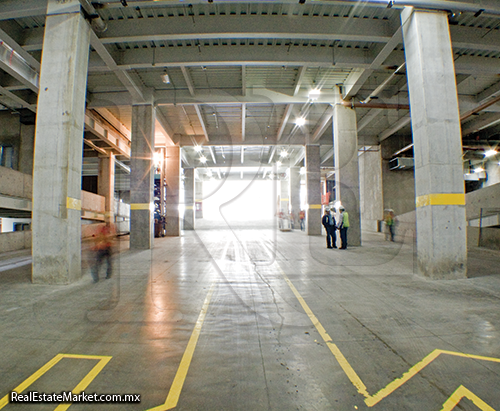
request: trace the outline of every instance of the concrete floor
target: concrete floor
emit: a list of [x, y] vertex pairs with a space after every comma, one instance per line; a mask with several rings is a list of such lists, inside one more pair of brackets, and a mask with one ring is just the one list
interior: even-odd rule
[[[73, 390], [82, 380], [87, 393], [141, 394], [141, 404], [120, 404], [72, 403], [70, 410], [169, 410], [342, 410], [500, 410], [500, 252], [473, 248], [469, 253], [469, 280], [431, 281], [416, 276], [413, 239], [400, 243], [386, 242], [381, 234], [364, 235], [364, 247], [335, 250], [326, 249], [324, 237], [309, 237], [301, 232], [281, 232], [270, 228], [247, 225], [217, 228], [204, 221], [196, 231], [184, 232], [180, 238], [156, 238], [154, 251], [129, 251], [126, 239], [119, 241], [122, 251], [116, 259], [114, 278], [93, 284], [88, 273], [89, 256], [84, 254], [84, 277], [77, 283], [66, 286], [30, 285], [29, 255], [24, 252], [4, 254], [0, 260], [0, 326], [0, 399], [26, 380], [24, 390], [50, 393]], [[57, 404], [6, 404], [4, 399], [0, 406], [6, 410], [66, 410]], [[70, 354], [49, 368], [57, 354]], [[103, 368], [87, 375], [99, 363]]]

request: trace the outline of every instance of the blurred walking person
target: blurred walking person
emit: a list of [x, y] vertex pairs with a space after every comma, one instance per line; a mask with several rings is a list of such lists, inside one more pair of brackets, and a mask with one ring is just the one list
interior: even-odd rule
[[99, 271], [106, 261], [106, 279], [111, 278], [113, 269], [112, 264], [112, 255], [114, 240], [116, 233], [114, 224], [107, 222], [99, 227], [95, 235], [95, 242], [93, 248], [95, 261], [91, 269], [92, 279], [95, 284], [99, 281]]

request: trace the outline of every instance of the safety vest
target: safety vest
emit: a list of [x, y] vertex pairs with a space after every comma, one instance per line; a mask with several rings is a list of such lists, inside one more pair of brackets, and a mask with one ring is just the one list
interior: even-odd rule
[[345, 210], [342, 214], [342, 226], [346, 228], [350, 227], [349, 226], [349, 219], [348, 214]]

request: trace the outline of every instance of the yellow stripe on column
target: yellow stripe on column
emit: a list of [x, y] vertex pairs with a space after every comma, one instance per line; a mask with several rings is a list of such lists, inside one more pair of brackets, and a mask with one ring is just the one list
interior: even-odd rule
[[416, 197], [416, 207], [422, 207], [432, 205], [465, 205], [465, 194], [461, 193], [450, 193], [446, 194], [442, 193], [434, 193], [426, 195]]
[[71, 209], [79, 211], [81, 211], [81, 199], [77, 199], [69, 197], [67, 197], [67, 203], [66, 205], [67, 209]]
[[151, 208], [151, 203], [132, 203], [130, 206], [131, 210], [150, 210]]
[[289, 201], [289, 199], [287, 198], [282, 198], [281, 201]]
[[309, 209], [321, 209], [322, 207], [322, 205], [320, 204], [311, 204], [313, 205], [309, 205]]
[[195, 208], [192, 206], [186, 206], [185, 209], [188, 210], [192, 210]]

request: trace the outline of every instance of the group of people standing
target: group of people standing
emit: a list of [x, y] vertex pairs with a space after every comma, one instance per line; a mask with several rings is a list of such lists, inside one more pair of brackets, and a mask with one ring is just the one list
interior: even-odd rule
[[[330, 208], [326, 208], [322, 219], [322, 223], [326, 231], [326, 236], [327, 248], [332, 249], [338, 248], [341, 249], [347, 249], [347, 231], [349, 227], [349, 216], [345, 208], [341, 206], [339, 209], [340, 212], [338, 225], [337, 223], [334, 214]], [[339, 247], [336, 246], [336, 230], [339, 229], [340, 235], [341, 246]]]

